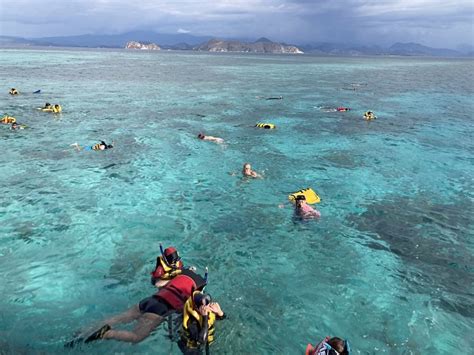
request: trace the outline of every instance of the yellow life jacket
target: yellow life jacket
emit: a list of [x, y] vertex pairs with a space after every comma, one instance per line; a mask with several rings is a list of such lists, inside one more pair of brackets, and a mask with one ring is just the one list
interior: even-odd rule
[[12, 95], [17, 95], [20, 93], [15, 89], [13, 88], [8, 92]]
[[98, 143], [92, 146], [92, 150], [100, 150], [100, 145], [102, 144]]
[[175, 265], [170, 266], [163, 260], [163, 256], [159, 256], [160, 264], [164, 270], [164, 274], [159, 278], [162, 280], [169, 280], [180, 274], [182, 271], [182, 263], [180, 259]]
[[276, 125], [269, 123], [257, 123], [255, 126], [255, 127], [267, 129], [275, 129], [276, 127]]
[[52, 112], [55, 113], [60, 113], [62, 110], [61, 106], [59, 105], [58, 104], [56, 108], [56, 105], [52, 107]]
[[365, 120], [372, 120], [376, 119], [376, 117], [374, 113], [372, 112], [368, 113], [370, 112], [365, 112], [364, 115]]
[[16, 122], [16, 118], [9, 116], [7, 116], [7, 115], [3, 117], [0, 122], [4, 124], [11, 124]]
[[[195, 293], [200, 292], [196, 290], [193, 294], [186, 302], [183, 309], [183, 325], [182, 339], [185, 341], [187, 348], [196, 349], [201, 345], [198, 342], [190, 338], [189, 326], [189, 322], [193, 319], [198, 321], [201, 329], [203, 325], [203, 318], [201, 314], [194, 308], [193, 297]], [[210, 345], [214, 340], [214, 326], [216, 318], [215, 314], [212, 312], [210, 312], [208, 318], [208, 332], [207, 343]]]
[[308, 204], [313, 204], [320, 203], [320, 198], [316, 193], [315, 191], [310, 188], [306, 188], [298, 191], [289, 195], [288, 198], [290, 202], [295, 203], [296, 199], [296, 197], [300, 195], [304, 195]]

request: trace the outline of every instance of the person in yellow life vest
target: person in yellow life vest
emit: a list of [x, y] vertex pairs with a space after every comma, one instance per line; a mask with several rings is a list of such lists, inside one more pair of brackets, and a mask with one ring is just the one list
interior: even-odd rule
[[10, 95], [18, 95], [19, 93], [17, 89], [13, 88], [11, 88], [9, 92]]
[[161, 287], [165, 284], [171, 279], [180, 274], [184, 266], [179, 255], [177, 250], [173, 247], [169, 247], [163, 250], [161, 243], [160, 246], [161, 255], [157, 257], [156, 262], [155, 270], [151, 274], [151, 283], [157, 287]]
[[52, 112], [55, 113], [60, 113], [62, 111], [62, 107], [58, 104], [55, 104], [52, 108]]
[[204, 349], [208, 354], [210, 345], [214, 341], [215, 321], [220, 320], [225, 318], [225, 314], [221, 309], [219, 304], [211, 301], [210, 296], [200, 291], [195, 291], [189, 299], [185, 303], [183, 311], [183, 323], [182, 327], [181, 338], [178, 345], [183, 354], [188, 355], [200, 355]]
[[16, 118], [6, 115], [4, 116], [0, 119], [0, 123], [5, 124], [12, 124], [16, 122]]

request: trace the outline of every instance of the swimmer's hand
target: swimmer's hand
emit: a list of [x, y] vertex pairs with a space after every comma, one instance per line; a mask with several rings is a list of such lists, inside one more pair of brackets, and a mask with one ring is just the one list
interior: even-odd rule
[[209, 310], [216, 314], [220, 317], [222, 317], [224, 313], [223, 312], [221, 309], [220, 305], [217, 303], [214, 302], [209, 305]]

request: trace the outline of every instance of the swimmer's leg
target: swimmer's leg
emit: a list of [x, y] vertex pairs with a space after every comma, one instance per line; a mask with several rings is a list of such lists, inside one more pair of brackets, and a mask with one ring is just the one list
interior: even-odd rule
[[126, 342], [137, 343], [143, 340], [150, 335], [150, 334], [157, 326], [163, 322], [164, 317], [158, 315], [153, 313], [146, 312], [141, 315], [138, 320], [137, 324], [133, 330], [134, 331], [114, 330], [109, 330], [103, 335], [103, 339], [112, 339]]
[[70, 146], [75, 148], [77, 151], [81, 151], [83, 149], [77, 142], [70, 145]]
[[120, 314], [110, 318], [104, 321], [103, 324], [107, 324], [111, 326], [118, 324], [120, 324], [129, 323], [139, 318], [142, 314], [139, 309], [139, 305], [135, 305], [126, 311]]

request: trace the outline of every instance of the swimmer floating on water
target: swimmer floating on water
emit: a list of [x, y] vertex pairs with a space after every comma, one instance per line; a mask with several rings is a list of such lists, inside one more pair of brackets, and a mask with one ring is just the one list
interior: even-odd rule
[[[143, 340], [170, 315], [177, 312], [182, 312], [185, 304], [189, 297], [191, 297], [194, 291], [200, 291], [206, 286], [206, 280], [201, 276], [190, 270], [183, 270], [180, 274], [176, 276], [165, 285], [155, 294], [142, 300], [125, 312], [103, 321], [101, 327], [92, 333], [84, 333], [80, 335], [75, 339], [64, 345], [67, 347], [73, 347], [77, 344], [82, 342], [87, 343], [102, 339], [113, 339], [126, 342], [137, 343]], [[132, 331], [112, 329], [116, 325], [130, 323], [136, 320], [136, 325]]]
[[244, 163], [242, 173], [244, 177], [258, 178], [262, 178], [264, 177], [256, 172], [257, 171], [252, 170], [251, 165], [250, 163]]
[[305, 355], [350, 355], [351, 352], [349, 342], [340, 338], [336, 337], [327, 337], [315, 346], [308, 344], [306, 350]]
[[191, 297], [185, 302], [183, 313], [183, 320], [181, 336], [178, 346], [185, 355], [196, 355], [201, 354], [204, 349], [208, 355], [210, 346], [213, 342], [215, 338], [215, 321], [224, 319], [226, 317], [219, 304], [211, 301], [211, 297], [203, 292], [195, 291]]
[[222, 138], [210, 136], [205, 135], [201, 133], [199, 133], [197, 137], [198, 137], [198, 139], [214, 142], [220, 144], [224, 143], [224, 140]]
[[25, 125], [14, 122], [13, 122], [10, 128], [12, 130], [18, 130], [27, 128], [27, 126]]
[[256, 96], [257, 99], [272, 100], [282, 100], [283, 98], [283, 96], [269, 97], [260, 96]]
[[75, 143], [71, 144], [71, 146], [76, 148], [77, 151], [85, 150], [86, 151], [92, 151], [90, 150], [98, 151], [100, 150], [101, 151], [113, 148], [114, 146], [114, 142], [113, 140], [112, 144], [108, 144], [103, 141], [92, 146], [88, 146], [82, 147], [77, 143]]
[[295, 201], [295, 215], [303, 219], [312, 219], [319, 218], [321, 217], [321, 213], [317, 210], [311, 207], [306, 201], [306, 197], [303, 195], [297, 195]]

